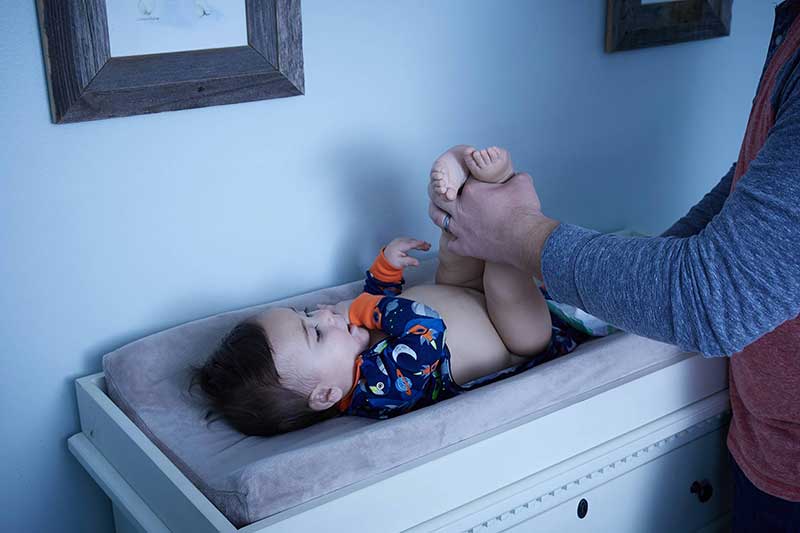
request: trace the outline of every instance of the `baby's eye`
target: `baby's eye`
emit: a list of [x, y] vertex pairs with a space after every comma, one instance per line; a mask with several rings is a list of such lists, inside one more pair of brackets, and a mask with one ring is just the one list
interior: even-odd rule
[[321, 334], [318, 326], [315, 326], [316, 337], [317, 341], [319, 341], [321, 337]]

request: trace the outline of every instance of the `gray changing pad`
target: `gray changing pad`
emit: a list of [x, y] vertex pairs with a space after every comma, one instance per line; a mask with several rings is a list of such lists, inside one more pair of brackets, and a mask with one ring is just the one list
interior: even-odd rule
[[[209, 424], [205, 418], [207, 408], [199, 391], [189, 393], [189, 365], [200, 365], [225, 333], [238, 321], [272, 305], [313, 306], [356, 296], [364, 284], [360, 281], [276, 302], [198, 320], [141, 339], [104, 356], [103, 363], [109, 396], [218, 508], [236, 526], [248, 524], [346, 486], [376, 476], [398, 466], [539, 411], [577, 401], [608, 388], [628, 376], [681, 357], [681, 351], [673, 346], [622, 333], [584, 343], [573, 353], [513, 377], [395, 419], [379, 421], [353, 417], [341, 417], [301, 431], [270, 438], [245, 437], [220, 420]], [[408, 285], [432, 280], [436, 262], [429, 262], [407, 275]]]

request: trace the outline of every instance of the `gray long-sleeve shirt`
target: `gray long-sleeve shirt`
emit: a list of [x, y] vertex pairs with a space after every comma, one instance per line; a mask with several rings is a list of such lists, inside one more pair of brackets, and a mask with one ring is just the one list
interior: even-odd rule
[[698, 351], [708, 356], [731, 355], [800, 313], [800, 67], [797, 55], [786, 65], [771, 97], [777, 118], [765, 144], [729, 196], [733, 168], [710, 194], [661, 237], [631, 238], [608, 235], [563, 223], [547, 239], [542, 256], [543, 278], [553, 298], [576, 306], [627, 331], [674, 344], [686, 350]]

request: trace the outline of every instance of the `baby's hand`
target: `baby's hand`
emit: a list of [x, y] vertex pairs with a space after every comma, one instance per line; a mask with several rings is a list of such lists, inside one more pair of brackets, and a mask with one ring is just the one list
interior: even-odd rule
[[413, 249], [424, 251], [431, 249], [431, 244], [420, 240], [404, 237], [399, 237], [390, 242], [383, 250], [384, 255], [389, 263], [396, 268], [401, 269], [410, 266], [419, 266], [419, 261], [415, 258], [406, 254]]

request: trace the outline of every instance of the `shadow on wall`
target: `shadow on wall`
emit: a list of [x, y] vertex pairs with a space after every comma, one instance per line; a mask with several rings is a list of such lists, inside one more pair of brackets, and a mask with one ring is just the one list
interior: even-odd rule
[[391, 239], [400, 235], [404, 228], [426, 224], [428, 220], [420, 221], [415, 219], [420, 212], [427, 212], [427, 194], [422, 180], [408, 174], [409, 165], [403, 158], [403, 154], [395, 147], [375, 142], [363, 142], [370, 135], [363, 135], [358, 141], [340, 143], [339, 148], [327, 154], [334, 175], [340, 176], [329, 193], [332, 202], [342, 206], [336, 211], [347, 215], [341, 222], [344, 226], [344, 233], [332, 263], [334, 272], [359, 272], [372, 261], [377, 251]]
[[[427, 182], [419, 177], [418, 162], [410, 162], [399, 149], [388, 142], [373, 141], [365, 142], [371, 135], [360, 136], [356, 140], [338, 143], [328, 152], [321, 155], [326, 167], [331, 169], [330, 175], [338, 178], [319, 185], [329, 188], [323, 193], [329, 200], [329, 225], [343, 226], [332, 234], [343, 236], [337, 246], [325, 247], [334, 250], [335, 257], [323, 259], [343, 282], [361, 279], [363, 272], [372, 261], [377, 251], [391, 239], [413, 228], [424, 227], [431, 222], [426, 217], [420, 220], [420, 214], [427, 213], [427, 194], [424, 188]], [[170, 302], [153, 314], [157, 326], [130, 330], [94, 342], [84, 353], [82, 369], [101, 369], [104, 355], [132, 342], [200, 317], [233, 310], [244, 306], [226, 304], [226, 294], [199, 288]], [[74, 380], [89, 373], [81, 371], [64, 379], [66, 393], [74, 400]], [[248, 306], [263, 303], [259, 294], [255, 294], [243, 305]], [[187, 309], [202, 309], [207, 311], [198, 316], [196, 312], [187, 314]], [[384, 137], [376, 133], [373, 138]]]

